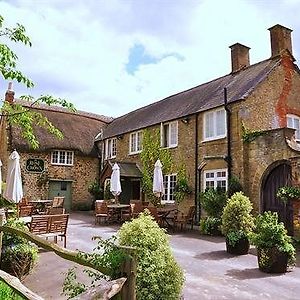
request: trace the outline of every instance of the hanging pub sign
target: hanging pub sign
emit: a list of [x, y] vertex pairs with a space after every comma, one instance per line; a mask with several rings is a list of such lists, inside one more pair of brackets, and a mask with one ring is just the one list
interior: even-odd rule
[[44, 160], [40, 159], [27, 159], [26, 164], [26, 170], [29, 172], [41, 173], [43, 172], [45, 168], [44, 164]]

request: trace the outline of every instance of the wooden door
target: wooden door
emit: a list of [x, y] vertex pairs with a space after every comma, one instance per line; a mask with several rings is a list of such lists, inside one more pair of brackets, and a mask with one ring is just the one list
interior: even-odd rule
[[50, 181], [49, 184], [49, 199], [52, 199], [57, 196], [65, 197], [64, 206], [64, 207], [68, 213], [71, 209], [71, 186], [71, 182], [67, 181]]
[[293, 233], [293, 209], [291, 203], [284, 204], [283, 202], [276, 197], [277, 190], [281, 187], [291, 185], [291, 166], [285, 163], [284, 163], [277, 166], [271, 170], [267, 176], [262, 187], [262, 211], [269, 211], [278, 212], [279, 220], [284, 223], [289, 234], [292, 235]]

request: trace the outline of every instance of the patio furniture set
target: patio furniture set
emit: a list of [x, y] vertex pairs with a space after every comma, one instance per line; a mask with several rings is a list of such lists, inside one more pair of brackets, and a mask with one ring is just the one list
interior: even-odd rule
[[64, 242], [64, 247], [66, 247], [66, 234], [68, 223], [69, 218], [69, 214], [65, 214], [65, 209], [63, 208], [64, 202], [64, 197], [54, 197], [54, 200], [40, 200], [28, 201], [25, 197], [20, 201], [17, 206], [19, 219], [25, 222], [28, 227], [30, 232], [46, 239], [53, 238], [55, 243], [57, 243], [57, 238], [60, 237]]
[[162, 227], [172, 228], [174, 229], [178, 227], [182, 230], [182, 229], [186, 229], [187, 224], [191, 224], [191, 229], [193, 229], [193, 224], [195, 213], [195, 206], [190, 206], [186, 213], [182, 212], [174, 205], [170, 205], [159, 207], [150, 206], [148, 202], [143, 202], [139, 200], [131, 200], [129, 204], [115, 204], [110, 201], [112, 200], [96, 200], [95, 205], [95, 224], [100, 224], [101, 222], [108, 223], [121, 223], [132, 219], [138, 217], [138, 215], [146, 209], [148, 210], [158, 224]]

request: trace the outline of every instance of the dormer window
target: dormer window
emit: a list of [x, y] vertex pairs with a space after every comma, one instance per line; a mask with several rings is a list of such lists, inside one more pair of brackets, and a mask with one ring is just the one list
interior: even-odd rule
[[218, 139], [226, 137], [226, 113], [224, 108], [220, 108], [222, 109], [219, 109], [207, 112], [204, 115], [204, 125], [203, 127], [204, 131], [203, 133], [204, 137], [204, 141], [206, 141]]
[[112, 139], [107, 139], [105, 142], [105, 157], [106, 159], [115, 158], [116, 156], [117, 149], [116, 146], [116, 138], [110, 138]]
[[300, 142], [300, 117], [297, 117], [299, 116], [289, 114], [288, 116], [287, 114], [287, 127], [295, 129], [295, 137], [296, 141]]
[[166, 148], [172, 148], [177, 146], [178, 144], [178, 123], [177, 121], [173, 121], [175, 122], [163, 123], [161, 125], [161, 147]]

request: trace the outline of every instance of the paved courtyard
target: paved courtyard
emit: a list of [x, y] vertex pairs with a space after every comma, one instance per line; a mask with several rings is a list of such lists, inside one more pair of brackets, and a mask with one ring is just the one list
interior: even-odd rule
[[[200, 235], [198, 231], [188, 231], [171, 234], [170, 241], [175, 257], [184, 270], [186, 279], [184, 290], [184, 300], [221, 299], [262, 299], [285, 300], [300, 299], [300, 269], [296, 266], [292, 271], [285, 274], [266, 274], [259, 271], [257, 265], [257, 260], [254, 249], [250, 250], [250, 254], [237, 257], [226, 253], [224, 238], [220, 237], [208, 237]], [[46, 299], [67, 299], [61, 294], [64, 275], [68, 268], [74, 265], [49, 252], [41, 252], [39, 261], [34, 270], [25, 280], [25, 285]], [[95, 242], [90, 240], [93, 235], [107, 238], [116, 233], [118, 226], [104, 226], [94, 225], [94, 219], [91, 212], [72, 213], [68, 229], [67, 248], [75, 250], [90, 251], [96, 246]]]

